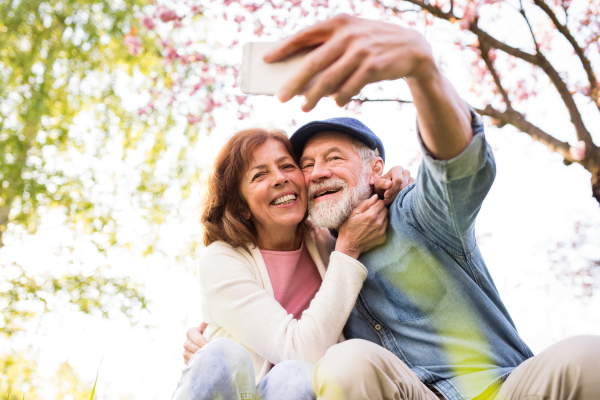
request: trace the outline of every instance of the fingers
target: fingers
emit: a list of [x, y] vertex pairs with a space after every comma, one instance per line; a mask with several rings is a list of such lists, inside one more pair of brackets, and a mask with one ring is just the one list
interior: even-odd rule
[[204, 334], [204, 332], [207, 326], [207, 323], [206, 322], [202, 322], [199, 326], [200, 327], [198, 327], [201, 334]]
[[388, 173], [391, 177], [391, 184], [388, 190], [385, 191], [384, 196], [384, 201], [387, 205], [391, 204], [396, 197], [400, 191], [403, 183], [403, 173], [397, 174], [396, 171], [398, 169], [402, 171], [402, 167], [395, 167]]
[[185, 352], [188, 352], [193, 354], [199, 350], [202, 347], [188, 339], [184, 343], [184, 348]]
[[200, 327], [194, 327], [189, 329], [186, 333], [187, 339], [198, 346], [201, 347], [208, 343], [207, 341], [202, 334], [203, 330], [201, 331]]
[[[378, 215], [383, 211], [381, 210], [387, 210], [386, 207], [385, 202], [382, 200], [377, 199], [377, 201], [367, 209], [364, 213], [366, 216], [371, 218], [376, 219]], [[364, 204], [364, 202], [360, 204]]]
[[[361, 61], [361, 57], [356, 52], [350, 51], [341, 54], [346, 48], [339, 43], [332, 43], [332, 47], [338, 51], [329, 53], [338, 57], [337, 62], [333, 59], [321, 68], [327, 67], [322, 73], [315, 83], [311, 86], [305, 94], [305, 103], [302, 107], [303, 111], [307, 112], [311, 110], [316, 106], [320, 99], [334, 93], [341, 85], [358, 67]], [[330, 45], [327, 42], [323, 47]]]
[[197, 345], [188, 339], [184, 343], [184, 351], [183, 355], [185, 364], [187, 365], [190, 359], [201, 347]]
[[328, 20], [319, 22], [302, 30], [294, 35], [284, 40], [270, 50], [263, 58], [265, 62], [273, 62], [282, 60], [302, 49], [308, 47], [313, 47], [325, 42], [328, 38], [332, 36], [336, 29], [349, 23], [353, 18], [346, 14], [341, 14]]
[[363, 201], [359, 206], [354, 209], [354, 212], [359, 213], [363, 213], [370, 209], [371, 207], [377, 203], [378, 199], [378, 197], [376, 193], [369, 198]]
[[333, 97], [337, 104], [340, 107], [346, 104], [351, 100], [353, 96], [358, 95], [363, 87], [372, 82], [378, 81], [374, 75], [375, 65], [368, 63], [363, 63], [333, 95]]
[[301, 94], [306, 86], [316, 74], [331, 64], [342, 55], [345, 49], [340, 45], [339, 41], [333, 39], [312, 51], [305, 57], [297, 71], [284, 85], [277, 94], [280, 101], [285, 102], [291, 99], [296, 95]]
[[194, 353], [188, 352], [189, 351], [184, 351], [183, 355], [184, 359], [184, 363], [187, 365], [189, 362]]
[[377, 193], [379, 197], [384, 197], [386, 190], [388, 190], [392, 185], [392, 180], [387, 177], [389, 173], [385, 175], [378, 178], [373, 185], [374, 187], [374, 192]]

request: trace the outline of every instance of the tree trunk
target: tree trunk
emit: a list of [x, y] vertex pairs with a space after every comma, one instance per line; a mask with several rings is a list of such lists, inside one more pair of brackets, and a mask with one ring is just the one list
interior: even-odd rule
[[591, 179], [592, 191], [592, 195], [600, 204], [600, 148], [595, 148], [594, 153], [590, 159], [589, 164], [587, 169], [591, 172], [592, 176]]

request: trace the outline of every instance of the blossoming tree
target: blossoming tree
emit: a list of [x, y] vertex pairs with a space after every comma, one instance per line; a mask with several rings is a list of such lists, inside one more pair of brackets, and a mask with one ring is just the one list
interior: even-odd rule
[[[250, 110], [246, 104], [246, 98], [236, 91], [238, 70], [236, 66], [215, 62], [195, 53], [202, 46], [190, 32], [195, 24], [192, 15], [203, 14], [218, 32], [230, 31], [221, 46], [239, 50], [240, 43], [265, 35], [278, 38], [320, 19], [342, 12], [413, 26], [424, 31], [431, 28], [443, 30], [470, 63], [473, 81], [471, 90], [476, 99], [476, 109], [482, 115], [490, 117], [493, 124], [500, 126], [511, 125], [563, 156], [565, 165], [578, 163], [591, 173], [592, 194], [600, 203], [600, 149], [594, 142], [590, 131], [594, 126], [592, 120], [600, 110], [600, 84], [598, 80], [599, 66], [600, 5], [596, 2], [564, 0], [410, 0], [400, 1], [266, 0], [260, 3], [250, 0], [200, 1], [191, 0], [169, 2], [147, 7], [140, 17], [141, 29], [157, 31], [163, 47], [163, 58], [180, 72], [173, 85], [160, 95], [170, 97], [170, 105], [179, 98], [198, 102], [197, 112], [188, 114], [188, 122], [210, 128], [215, 124], [211, 114], [214, 108], [238, 103], [239, 107], [238, 118], [244, 118]], [[538, 121], [529, 121], [527, 111], [548, 101], [548, 87], [553, 87], [550, 96], [559, 101], [550, 105], [570, 122], [569, 137]], [[139, 44], [133, 38], [126, 43], [133, 55], [139, 51]], [[355, 103], [375, 100], [360, 96]], [[147, 109], [155, 105], [151, 101]]]

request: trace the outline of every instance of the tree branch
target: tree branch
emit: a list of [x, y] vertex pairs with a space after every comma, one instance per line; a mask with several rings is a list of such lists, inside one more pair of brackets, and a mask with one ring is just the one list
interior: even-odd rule
[[501, 83], [500, 78], [497, 72], [489, 55], [489, 51], [490, 49], [486, 42], [480, 42], [481, 56], [485, 63], [492, 76], [494, 81], [504, 100], [507, 106], [507, 109], [512, 109], [511, 103], [507, 93], [503, 87]]
[[568, 162], [576, 162], [569, 153], [570, 145], [555, 138], [529, 122], [525, 119], [524, 115], [512, 109], [507, 109], [506, 111], [502, 112], [493, 108], [489, 104], [483, 109], [475, 109], [479, 114], [491, 117], [498, 120], [501, 126], [508, 124], [512, 125], [521, 131], [528, 134], [534, 139], [545, 145], [552, 150], [562, 155]]
[[[470, 23], [468, 30], [477, 35], [480, 42], [485, 42], [491, 46], [539, 67], [546, 73], [557, 90], [570, 115], [573, 124], [575, 128], [578, 139], [585, 141], [587, 146], [596, 148], [593, 142], [590, 134], [584, 124], [580, 113], [565, 82], [561, 78], [559, 73], [550, 63], [540, 51], [535, 54], [531, 54], [517, 48], [508, 45], [500, 41], [478, 27], [477, 19]], [[453, 22], [457, 19], [451, 12], [445, 13], [439, 8], [420, 0], [405, 0], [411, 3], [419, 6], [438, 18]], [[385, 7], [390, 8], [381, 3], [381, 0], [376, 0]]]
[[580, 60], [587, 75], [590, 86], [590, 94], [592, 99], [596, 104], [600, 111], [600, 89], [598, 86], [598, 81], [589, 60], [585, 55], [583, 50], [572, 35], [567, 27], [559, 22], [557, 16], [547, 4], [542, 0], [533, 0], [535, 4], [543, 10], [550, 18], [559, 32], [567, 39], [574, 49], [575, 52]]
[[409, 103], [413, 104], [413, 101], [397, 99], [378, 99], [358, 98], [352, 98], [351, 101], [354, 101], [362, 103], [361, 104], [365, 102], [395, 102], [403, 104]]
[[523, 7], [522, 0], [520, 0], [520, 9], [519, 11], [525, 20], [530, 31], [536, 50], [537, 54], [541, 53], [539, 45], [535, 37], [532, 27]]
[[478, 36], [480, 42], [486, 42], [491, 46], [529, 62], [539, 67], [546, 73], [557, 90], [570, 115], [572, 124], [574, 125], [578, 139], [585, 141], [587, 146], [594, 146], [591, 136], [584, 124], [581, 115], [573, 98], [566, 84], [562, 79], [559, 73], [550, 63], [542, 53], [538, 53], [535, 55], [531, 55], [520, 50], [507, 45], [501, 42], [482, 30], [474, 23], [470, 25], [470, 30]]

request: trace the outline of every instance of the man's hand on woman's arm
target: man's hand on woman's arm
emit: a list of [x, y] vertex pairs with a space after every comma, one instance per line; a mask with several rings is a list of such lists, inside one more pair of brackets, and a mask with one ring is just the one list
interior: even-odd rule
[[205, 345], [208, 343], [203, 334], [207, 326], [206, 322], [202, 322], [198, 327], [193, 327], [189, 329], [186, 333], [187, 340], [184, 343], [184, 351], [183, 355], [185, 364], [187, 365], [192, 356]]

